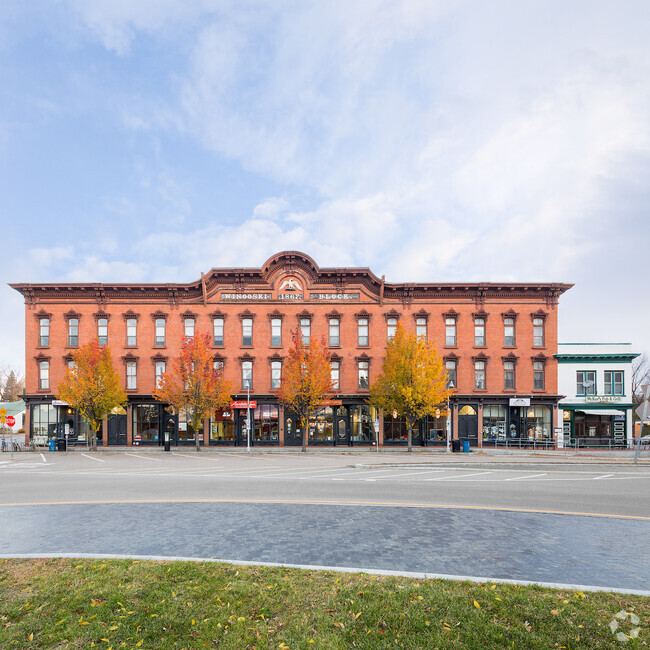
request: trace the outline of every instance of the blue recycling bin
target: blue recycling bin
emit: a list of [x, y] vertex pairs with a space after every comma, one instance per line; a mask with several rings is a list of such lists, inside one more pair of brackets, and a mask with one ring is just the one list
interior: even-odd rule
[[55, 452], [56, 450], [56, 439], [49, 439], [49, 452]]
[[463, 452], [465, 453], [469, 453], [470, 451], [470, 444], [468, 440], [464, 440], [466, 441], [463, 441]]

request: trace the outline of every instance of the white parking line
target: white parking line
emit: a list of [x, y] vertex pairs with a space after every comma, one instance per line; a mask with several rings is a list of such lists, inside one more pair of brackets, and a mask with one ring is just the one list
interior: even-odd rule
[[47, 461], [45, 457], [41, 452], [40, 455], [42, 459], [43, 463], [47, 463]]
[[612, 474], [608, 474], [610, 475], [605, 475], [594, 477], [593, 480], [596, 480], [610, 477], [615, 476]]
[[152, 458], [142, 455], [128, 452], [124, 452], [126, 456], [127, 455], [132, 456], [138, 458], [149, 460], [157, 462], [162, 462], [161, 459]]
[[534, 478], [543, 476], [547, 476], [546, 472], [541, 474], [534, 475], [530, 475], [515, 477], [505, 479], [505, 481], [509, 481], [525, 479]]
[[424, 480], [428, 481], [433, 481], [452, 480], [460, 478], [464, 479], [468, 477], [475, 476], [483, 475], [492, 473], [492, 471], [484, 471], [486, 472], [481, 472], [470, 474], [463, 474], [448, 476], [438, 477], [426, 479]]
[[84, 453], [81, 453], [81, 455], [87, 458], [94, 460], [98, 462], [102, 462], [103, 463], [107, 461], [101, 459], [90, 456]]

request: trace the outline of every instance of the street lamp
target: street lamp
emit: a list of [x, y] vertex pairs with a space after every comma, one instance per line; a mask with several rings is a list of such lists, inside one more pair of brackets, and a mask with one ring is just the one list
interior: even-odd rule
[[[447, 394], [447, 410], [446, 433], [446, 440], [447, 445], [446, 447], [448, 453], [450, 451], [451, 431], [451, 420], [449, 400], [449, 394]], [[447, 383], [447, 389], [450, 390], [454, 388], [454, 382], [450, 379]]]

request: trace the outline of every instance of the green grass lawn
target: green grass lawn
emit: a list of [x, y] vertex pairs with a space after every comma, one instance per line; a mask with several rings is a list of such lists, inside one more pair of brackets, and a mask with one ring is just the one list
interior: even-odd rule
[[[645, 647], [650, 641], [650, 598], [607, 593], [594, 593], [489, 583], [485, 584], [260, 567], [239, 567], [225, 564], [118, 560], [0, 560], [0, 648], [38, 648], [228, 648], [558, 648]], [[637, 638], [618, 641], [609, 625], [615, 619], [627, 634], [640, 627]], [[614, 618], [621, 611], [629, 613], [625, 621]]]

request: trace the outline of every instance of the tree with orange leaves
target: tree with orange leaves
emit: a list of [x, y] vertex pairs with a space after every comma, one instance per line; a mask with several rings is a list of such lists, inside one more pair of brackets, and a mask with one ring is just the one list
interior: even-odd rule
[[196, 450], [200, 451], [199, 429], [202, 421], [212, 415], [217, 409], [229, 407], [231, 400], [232, 387], [230, 382], [224, 379], [222, 371], [215, 367], [213, 356], [211, 352], [211, 338], [209, 334], [197, 332], [194, 337], [184, 337], [180, 354], [173, 362], [172, 369], [162, 374], [158, 385], [153, 392], [155, 399], [168, 403], [175, 414], [185, 411], [195, 433]]
[[298, 415], [302, 432], [302, 451], [306, 451], [308, 428], [309, 421], [332, 392], [332, 385], [330, 367], [330, 357], [324, 339], [319, 340], [314, 337], [310, 337], [309, 345], [304, 345], [302, 334], [299, 330], [291, 330], [292, 345], [288, 352], [288, 358], [283, 365], [280, 386], [275, 392], [281, 404], [287, 409]]
[[124, 404], [128, 398], [121, 385], [119, 374], [113, 366], [110, 349], [106, 346], [100, 346], [96, 338], [72, 353], [73, 365], [67, 368], [63, 379], [58, 386], [58, 398], [73, 408], [90, 423], [92, 432], [92, 450], [97, 450], [97, 434], [104, 418], [116, 407]]

